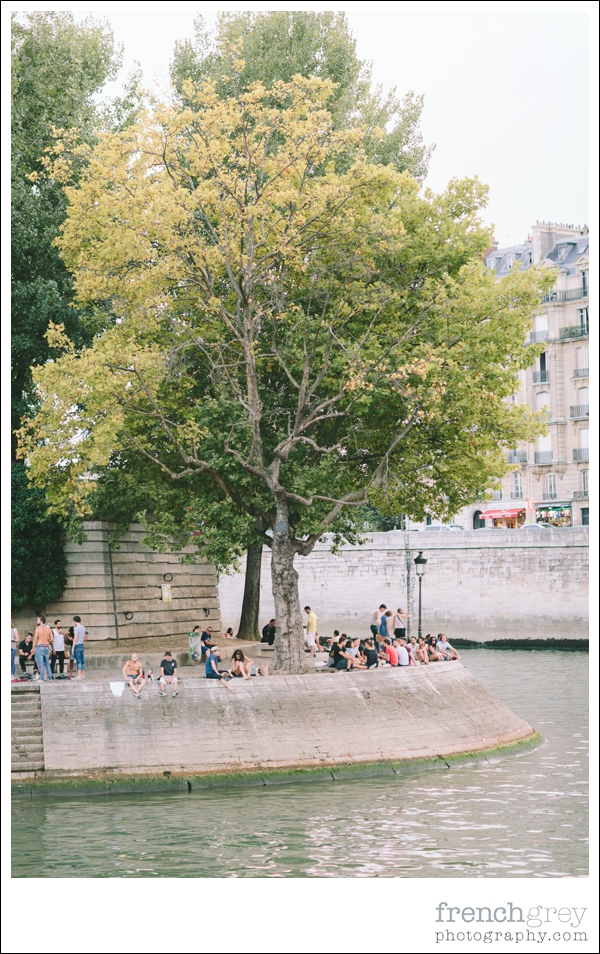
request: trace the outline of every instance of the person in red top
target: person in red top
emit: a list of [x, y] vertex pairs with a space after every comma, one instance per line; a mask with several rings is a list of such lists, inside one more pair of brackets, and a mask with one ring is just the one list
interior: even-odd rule
[[387, 636], [384, 640], [384, 645], [383, 652], [380, 652], [380, 657], [387, 660], [391, 666], [398, 667], [398, 654], [396, 648], [391, 643], [390, 639]]

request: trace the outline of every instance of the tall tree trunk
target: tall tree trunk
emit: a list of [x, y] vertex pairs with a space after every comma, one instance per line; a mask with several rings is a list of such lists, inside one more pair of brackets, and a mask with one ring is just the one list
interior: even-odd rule
[[298, 575], [293, 565], [295, 550], [294, 541], [289, 529], [287, 502], [277, 500], [277, 518], [274, 532], [271, 557], [272, 567], [272, 585], [277, 626], [274, 647], [274, 670], [284, 671], [290, 673], [305, 673], [309, 668], [304, 646], [304, 636], [298, 590]]
[[260, 639], [259, 626], [260, 591], [262, 552], [262, 544], [250, 544], [247, 553], [244, 592], [240, 624], [238, 634], [239, 638], [251, 640]]

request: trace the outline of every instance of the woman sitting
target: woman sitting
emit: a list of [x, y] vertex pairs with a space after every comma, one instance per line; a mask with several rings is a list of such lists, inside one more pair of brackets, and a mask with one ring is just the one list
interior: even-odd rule
[[427, 647], [429, 658], [429, 662], [433, 662], [442, 661], [443, 658], [441, 654], [437, 652], [436, 647], [436, 637], [431, 634], [427, 634], [426, 641], [427, 639]]
[[232, 676], [247, 679], [251, 679], [251, 668], [253, 664], [253, 660], [245, 656], [242, 650], [238, 649], [233, 653], [231, 671]]
[[428, 651], [427, 644], [424, 637], [419, 637], [418, 643], [418, 647], [416, 652], [416, 656], [417, 662], [421, 664], [428, 665], [429, 663], [429, 656]]

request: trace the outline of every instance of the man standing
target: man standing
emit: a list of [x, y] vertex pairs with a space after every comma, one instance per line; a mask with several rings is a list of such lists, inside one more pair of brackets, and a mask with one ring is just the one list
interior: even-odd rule
[[59, 678], [65, 678], [64, 673], [65, 647], [65, 641], [60, 620], [56, 620], [54, 625], [53, 634], [53, 652], [51, 662], [51, 671], [54, 676], [57, 658], [59, 665]]
[[166, 683], [172, 684], [172, 694], [174, 698], [178, 694], [177, 663], [170, 651], [165, 651], [164, 657], [160, 665], [160, 673], [159, 684], [160, 686], [159, 695], [166, 696]]
[[275, 637], [276, 629], [276, 621], [274, 617], [263, 627], [262, 634], [261, 643], [266, 643], [269, 645], [273, 645]]
[[123, 675], [127, 684], [132, 690], [137, 698], [141, 697], [141, 692], [145, 685], [145, 681], [143, 673], [143, 666], [136, 653], [132, 653], [131, 658], [127, 660], [122, 670]]
[[375, 610], [372, 616], [370, 627], [371, 632], [374, 639], [376, 643], [378, 643], [379, 631], [381, 620], [382, 615], [386, 610], [386, 605], [381, 603], [379, 609]]
[[45, 681], [45, 673], [47, 673], [48, 680], [52, 680], [52, 675], [50, 665], [50, 651], [52, 646], [53, 638], [52, 631], [47, 624], [44, 616], [37, 617], [37, 624], [34, 635], [33, 646], [36, 661], [41, 681]]
[[307, 617], [306, 633], [305, 640], [309, 647], [310, 654], [314, 657], [316, 655], [317, 647], [317, 615], [311, 610], [310, 606], [305, 606], [304, 610], [308, 614]]
[[85, 669], [84, 644], [87, 639], [86, 628], [82, 625], [80, 616], [74, 616], [73, 620], [75, 624], [74, 628], [74, 633], [73, 648], [75, 659], [77, 666], [77, 677], [81, 679], [85, 678]]
[[11, 677], [15, 677], [15, 661], [17, 653], [17, 649], [19, 641], [18, 629], [14, 625], [14, 623], [11, 619]]

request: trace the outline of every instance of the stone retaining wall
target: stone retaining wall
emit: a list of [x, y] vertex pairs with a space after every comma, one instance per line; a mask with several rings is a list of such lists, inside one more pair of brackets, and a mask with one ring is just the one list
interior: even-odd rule
[[[67, 586], [61, 599], [36, 610], [44, 613], [50, 623], [60, 617], [64, 628], [71, 626], [73, 615], [80, 615], [89, 632], [88, 651], [94, 651], [89, 643], [96, 643], [96, 650], [115, 646], [118, 626], [119, 643], [129, 646], [142, 641], [146, 649], [148, 641], [154, 639], [162, 645], [156, 649], [173, 648], [187, 645], [187, 634], [195, 624], [212, 625], [217, 634], [221, 628], [216, 571], [205, 560], [189, 565], [180, 563], [181, 554], [192, 551], [192, 546], [181, 552], [156, 553], [142, 544], [144, 533], [142, 526], [133, 525], [120, 541], [119, 549], [109, 552], [108, 544], [110, 524], [103, 522], [89, 522], [84, 525], [87, 538], [82, 544], [67, 542], [65, 548], [67, 559]], [[28, 608], [15, 617], [15, 624], [23, 636], [35, 627], [36, 609]], [[161, 587], [167, 581], [171, 587], [172, 602], [163, 602]]]
[[[382, 602], [395, 611], [399, 606], [416, 616], [418, 612], [418, 589], [413, 560], [421, 549], [428, 561], [422, 586], [424, 632], [447, 631], [450, 636], [464, 636], [480, 640], [522, 636], [580, 637], [587, 636], [589, 535], [588, 527], [519, 531], [494, 530], [372, 533], [362, 546], [343, 545], [338, 556], [331, 553], [328, 542], [319, 543], [308, 557], [296, 556], [301, 606], [310, 605], [319, 617], [319, 631], [330, 636], [334, 628], [352, 635], [367, 635], [372, 612]], [[219, 587], [223, 625], [237, 627], [242, 603], [243, 573], [221, 577]], [[261, 627], [274, 613], [271, 585], [270, 549], [264, 548], [261, 587]]]
[[487, 749], [531, 737], [533, 729], [498, 700], [458, 662], [415, 669], [385, 669], [353, 674], [313, 674], [302, 676], [272, 676], [233, 683], [233, 691], [186, 671], [178, 698], [158, 696], [157, 686], [147, 688], [139, 701], [129, 692], [115, 699], [108, 682], [52, 683], [41, 685], [45, 762], [46, 772], [85, 773], [99, 770], [135, 773], [188, 772], [224, 773], [250, 769], [272, 769], [428, 758]]

